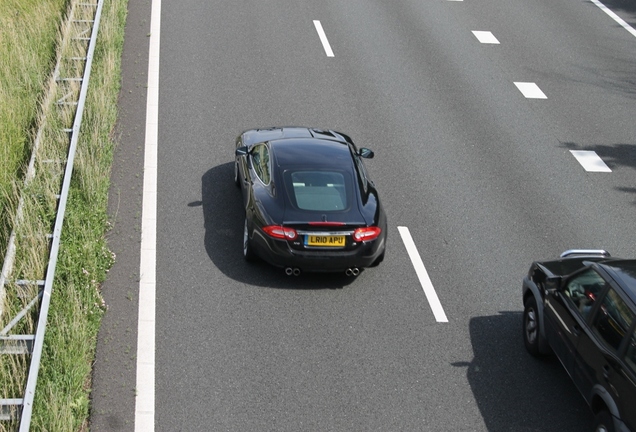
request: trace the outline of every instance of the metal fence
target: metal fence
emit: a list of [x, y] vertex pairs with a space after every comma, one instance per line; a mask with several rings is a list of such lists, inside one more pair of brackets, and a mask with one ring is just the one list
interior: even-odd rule
[[[19, 432], [27, 432], [30, 427], [33, 403], [40, 364], [57, 259], [74, 161], [89, 83], [92, 63], [104, 0], [85, 2], [73, 1], [65, 24], [64, 35], [50, 87], [43, 105], [51, 104], [54, 108], [46, 114], [56, 117], [55, 121], [42, 117], [25, 179], [22, 196], [19, 202], [0, 277], [0, 316], [6, 324], [0, 331], [0, 358], [7, 356], [18, 356], [28, 364], [28, 373], [22, 397], [0, 398], [0, 421], [19, 425]], [[41, 279], [25, 277], [24, 266], [18, 261], [26, 254], [19, 249], [26, 243], [19, 241], [19, 229], [25, 218], [25, 203], [30, 197], [24, 195], [31, 193], [29, 185], [40, 176], [55, 176], [58, 171], [62, 176], [56, 182], [62, 186], [56, 195], [57, 203], [52, 232], [45, 234], [45, 240], [48, 244], [48, 263]], [[42, 160], [40, 149], [45, 138], [42, 130], [53, 123], [69, 139], [65, 141], [65, 158], [61, 160]], [[8, 313], [3, 308], [7, 301], [25, 296], [30, 291], [36, 293], [23, 301], [25, 306], [11, 317], [2, 317]], [[34, 326], [23, 324], [28, 319], [37, 323], [31, 335], [23, 331]], [[47, 171], [45, 166], [58, 167]]]

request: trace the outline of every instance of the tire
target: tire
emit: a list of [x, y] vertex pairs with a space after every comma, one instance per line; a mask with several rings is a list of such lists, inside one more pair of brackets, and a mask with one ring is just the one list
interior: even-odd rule
[[247, 217], [244, 224], [243, 241], [243, 256], [246, 261], [251, 262], [255, 260], [255, 254], [254, 254], [249, 235], [248, 224]]
[[239, 172], [238, 166], [238, 162], [235, 161], [234, 168], [234, 182], [237, 187], [240, 187]]
[[536, 299], [531, 295], [524, 304], [523, 321], [522, 325], [523, 327], [523, 334], [524, 344], [527, 350], [532, 356], [539, 357], [541, 356], [540, 345], [541, 332], [538, 310]]
[[595, 422], [594, 431], [597, 432], [615, 432], [613, 418], [610, 413], [606, 410], [602, 410], [597, 414], [595, 418]]

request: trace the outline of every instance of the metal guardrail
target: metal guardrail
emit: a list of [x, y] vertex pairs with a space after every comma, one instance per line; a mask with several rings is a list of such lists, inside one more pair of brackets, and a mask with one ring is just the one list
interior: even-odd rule
[[[23, 220], [24, 204], [24, 196], [20, 199], [12, 232], [0, 276], [0, 319], [3, 313], [2, 307], [7, 296], [7, 289], [11, 287], [17, 290], [25, 286], [38, 286], [38, 293], [9, 322], [0, 332], [0, 356], [30, 356], [29, 370], [23, 397], [0, 399], [0, 421], [14, 421], [19, 418], [19, 432], [27, 432], [30, 427], [33, 404], [40, 364], [56, 265], [74, 161], [88, 88], [93, 58], [104, 0], [94, 0], [90, 2], [73, 1], [66, 24], [67, 28], [53, 75], [54, 79], [44, 103], [48, 105], [57, 94], [63, 95], [54, 103], [60, 109], [75, 107], [72, 124], [61, 129], [69, 136], [66, 161], [38, 161], [41, 162], [59, 162], [65, 165], [54, 223], [53, 232], [46, 236], [50, 241], [48, 262], [43, 280], [20, 279], [21, 274], [14, 274], [17, 253], [16, 242], [16, 229]], [[47, 119], [43, 119], [37, 135], [26, 176], [23, 191], [28, 191], [28, 186], [38, 174], [35, 167], [42, 136], [42, 131]], [[33, 334], [12, 334], [18, 323], [30, 315], [37, 313], [37, 325]], [[68, 71], [79, 71], [77, 75], [64, 76]], [[77, 83], [82, 84], [77, 92]], [[83, 63], [83, 67], [77, 67]]]

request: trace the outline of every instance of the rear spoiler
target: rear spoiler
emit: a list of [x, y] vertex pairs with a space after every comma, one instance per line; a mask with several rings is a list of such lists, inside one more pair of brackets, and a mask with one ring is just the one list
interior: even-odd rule
[[594, 249], [571, 249], [567, 250], [560, 254], [560, 258], [577, 257], [592, 257], [607, 258], [611, 257], [610, 253], [606, 250]]

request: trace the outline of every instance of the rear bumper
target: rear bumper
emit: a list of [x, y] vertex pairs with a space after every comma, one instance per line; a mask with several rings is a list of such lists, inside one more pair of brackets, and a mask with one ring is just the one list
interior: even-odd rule
[[287, 241], [274, 239], [255, 229], [252, 236], [252, 246], [257, 255], [265, 261], [274, 266], [282, 268], [289, 267], [296, 267], [303, 271], [316, 272], [343, 272], [347, 269], [355, 267], [360, 268], [370, 267], [384, 252], [385, 248], [386, 230], [376, 239], [368, 242], [364, 242], [353, 251], [333, 250], [321, 250], [301, 251], [293, 249], [288, 245]]

